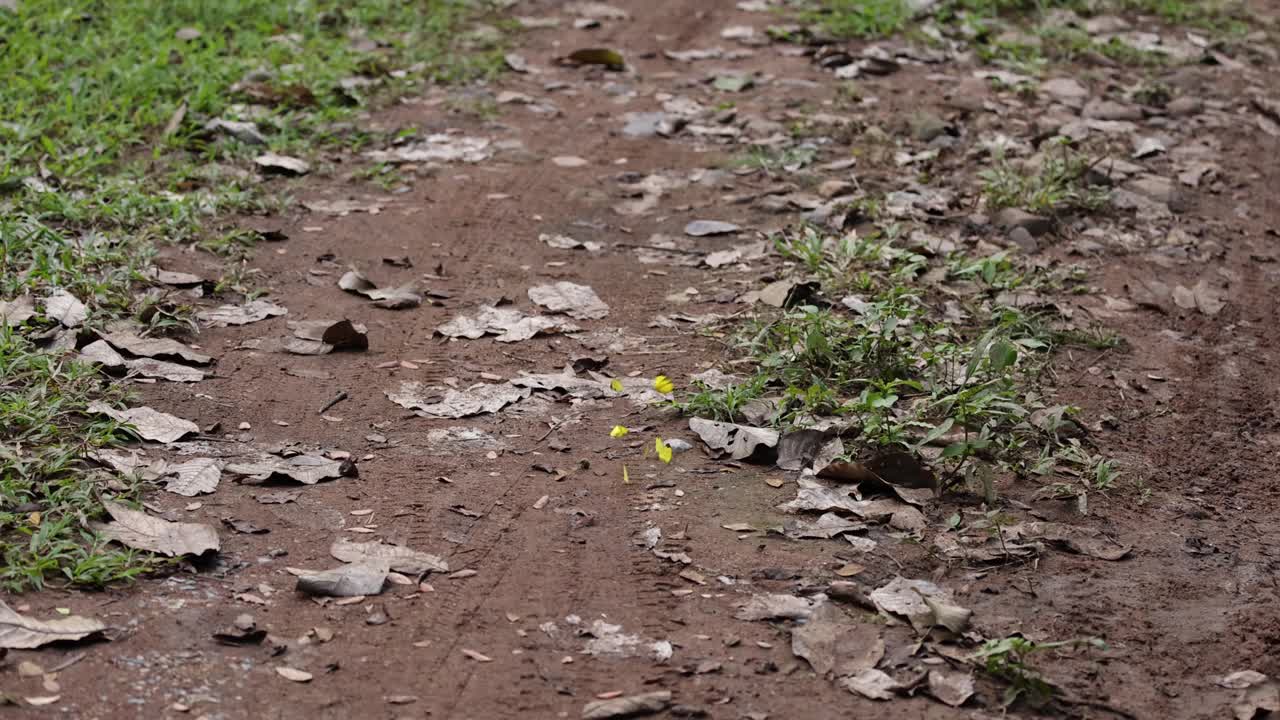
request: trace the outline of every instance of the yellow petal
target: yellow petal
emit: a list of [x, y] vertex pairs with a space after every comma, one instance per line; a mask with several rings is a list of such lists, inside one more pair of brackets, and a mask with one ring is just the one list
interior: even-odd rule
[[615, 392], [623, 392], [624, 388], [622, 382], [618, 379], [614, 378], [611, 382], [610, 387]]
[[629, 429], [624, 426], [620, 425], [615, 425], [610, 432], [611, 437], [616, 438], [621, 438], [629, 433]]
[[658, 375], [654, 380], [654, 388], [659, 392], [663, 394], [668, 394], [674, 391], [674, 386], [671, 380], [664, 375]]
[[623, 465], [623, 480], [624, 484], [630, 484], [628, 469], [626, 465]]
[[673, 449], [660, 438], [655, 438], [655, 449], [660, 460], [665, 463], [670, 463], [672, 459], [673, 453]]

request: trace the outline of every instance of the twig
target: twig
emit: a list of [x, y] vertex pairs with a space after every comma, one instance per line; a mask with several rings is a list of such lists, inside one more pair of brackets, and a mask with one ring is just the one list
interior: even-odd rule
[[323, 414], [337, 404], [349, 398], [347, 391], [339, 391], [336, 395], [319, 409], [318, 414]]
[[80, 652], [69, 657], [60, 663], [46, 670], [46, 673], [51, 674], [59, 672], [68, 668], [84, 659], [88, 654], [85, 652]]
[[690, 255], [702, 256], [708, 254], [704, 251], [698, 250], [692, 250], [670, 247], [663, 247], [654, 245], [630, 243], [615, 243], [615, 246], [640, 249], [644, 249]]

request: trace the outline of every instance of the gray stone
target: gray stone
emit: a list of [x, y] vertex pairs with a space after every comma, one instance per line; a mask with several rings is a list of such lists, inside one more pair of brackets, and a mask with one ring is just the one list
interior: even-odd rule
[[995, 215], [994, 221], [997, 226], [1005, 229], [1022, 228], [1033, 237], [1047, 234], [1052, 228], [1052, 221], [1047, 218], [1033, 214], [1018, 208], [1005, 208]]

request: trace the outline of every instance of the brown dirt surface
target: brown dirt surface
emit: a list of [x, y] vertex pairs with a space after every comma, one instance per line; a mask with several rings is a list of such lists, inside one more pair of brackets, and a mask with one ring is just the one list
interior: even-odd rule
[[[870, 590], [901, 576], [935, 581], [973, 612], [973, 631], [986, 638], [1105, 639], [1106, 648], [1069, 648], [1036, 656], [1034, 665], [1060, 688], [1056, 704], [1024, 716], [1225, 718], [1240, 692], [1214, 682], [1240, 669], [1280, 675], [1280, 516], [1280, 382], [1280, 200], [1280, 140], [1261, 126], [1249, 98], [1272, 83], [1277, 53], [1150, 71], [1179, 94], [1204, 102], [1199, 115], [1148, 114], [1135, 132], [1162, 138], [1168, 153], [1134, 162], [1178, 188], [1176, 211], [1150, 218], [1073, 219], [1042, 239], [1036, 257], [1084, 266], [1098, 295], [1066, 301], [1127, 341], [1117, 349], [1063, 349], [1052, 367], [1057, 401], [1079, 406], [1096, 452], [1116, 459], [1123, 476], [1114, 489], [1089, 493], [1087, 515], [1027, 479], [1001, 478], [997, 491], [1008, 514], [1093, 528], [1133, 549], [1116, 562], [1049, 548], [1034, 562], [970, 566], [938, 555], [931, 541], [953, 514], [979, 509], [981, 498], [959, 492], [926, 502], [923, 540], [876, 529], [877, 549], [863, 555], [844, 542], [725, 530], [727, 523], [782, 524], [777, 505], [795, 497], [794, 472], [714, 459], [675, 411], [614, 398], [569, 402], [541, 393], [505, 411], [449, 420], [419, 417], [386, 398], [403, 380], [455, 388], [563, 368], [574, 355], [607, 355], [609, 375], [684, 379], [709, 367], [736, 368], [725, 331], [654, 321], [674, 313], [736, 315], [748, 310], [734, 299], [775, 276], [779, 265], [765, 260], [717, 268], [637, 259], [656, 233], [677, 238], [690, 258], [733, 248], [797, 221], [798, 209], [776, 212], [759, 199], [793, 178], [784, 170], [749, 172], [732, 162], [747, 141], [702, 135], [627, 137], [623, 113], [659, 111], [673, 97], [732, 103], [735, 116], [695, 124], [786, 140], [791, 123], [822, 111], [848, 118], [846, 130], [826, 133], [809, 178], [851, 180], [888, 192], [913, 173], [866, 149], [871, 125], [899, 138], [913, 113], [934, 112], [958, 131], [953, 163], [972, 176], [982, 162], [974, 141], [996, 132], [1025, 143], [1051, 108], [1048, 97], [972, 84], [973, 59], [906, 63], [895, 73], [857, 78], [863, 104], [835, 104], [838, 80], [790, 44], [735, 42], [723, 28], [779, 24], [777, 14], [742, 11], [730, 0], [615, 0], [631, 17], [577, 30], [559, 2], [517, 2], [513, 15], [561, 17], [559, 28], [521, 31], [515, 48], [538, 72], [506, 75], [480, 93], [525, 92], [536, 104], [502, 104], [493, 119], [446, 112], [453, 89], [434, 90], [367, 119], [368, 125], [489, 138], [492, 158], [406, 169], [403, 193], [341, 177], [364, 160], [332, 157], [333, 174], [282, 181], [300, 201], [374, 198], [381, 212], [333, 216], [298, 208], [280, 217], [243, 219], [283, 230], [288, 240], [262, 244], [249, 264], [288, 316], [200, 332], [199, 347], [217, 358], [216, 375], [200, 383], [139, 385], [145, 404], [192, 420], [214, 438], [200, 447], [206, 455], [238, 443], [349, 452], [359, 475], [301, 486], [223, 480], [216, 493], [191, 499], [157, 491], [149, 507], [165, 517], [217, 526], [223, 547], [213, 563], [97, 593], [54, 589], [9, 600], [41, 618], [62, 607], [109, 624], [108, 642], [19, 653], [49, 668], [81, 652], [84, 658], [56, 673], [57, 694], [6, 669], [0, 689], [15, 697], [60, 694], [59, 715], [78, 718], [575, 718], [599, 695], [671, 691], [670, 718], [997, 717], [1003, 685], [978, 672], [977, 692], [961, 710], [940, 703], [921, 688], [886, 703], [862, 698], [820, 677], [791, 650], [791, 623], [736, 620], [737, 606], [759, 592], [810, 594], [825, 589], [848, 562], [866, 566], [853, 580]], [[328, 548], [335, 539], [396, 543], [443, 557], [450, 568], [350, 604], [299, 595], [288, 568], [336, 568]], [[527, 288], [560, 280], [591, 286], [610, 309], [606, 318], [573, 320], [588, 332], [511, 342], [441, 338], [434, 328], [487, 302], [535, 313]], [[291, 356], [249, 342], [288, 336], [288, 321], [348, 318], [368, 327], [369, 351]], [[392, 312], [335, 286], [348, 267], [359, 268], [381, 287], [416, 282], [430, 293], [421, 307]], [[1147, 71], [1091, 64], [1051, 68], [1048, 76], [1076, 77], [1096, 96], [1118, 96]], [[644, 214], [619, 215], [626, 175], [685, 178]], [[627, 73], [555, 63], [579, 47], [616, 47], [629, 61]], [[1204, 281], [1222, 289], [1223, 308], [1213, 315], [1178, 305], [1168, 289]], [[1181, 149], [1198, 142], [1219, 170], [1195, 188], [1179, 184]], [[246, 612], [269, 634], [261, 644], [222, 646], [210, 636]], [[945, 647], [931, 635], [919, 639], [926, 668], [962, 668], [973, 644]], [[642, 639], [634, 653], [585, 651], [602, 622]], [[960, 206], [932, 224], [936, 232], [1003, 236], [1002, 230], [970, 224], [976, 208]], [[757, 73], [755, 86], [727, 95], [703, 82], [718, 68]], [[889, 655], [906, 657], [917, 641], [907, 624], [882, 620]], [[212, 258], [171, 249], [161, 261], [169, 269], [216, 274]], [[682, 228], [693, 219], [736, 222], [740, 234], [685, 238]], [[682, 63], [662, 51], [718, 47], [747, 55]], [[654, 457], [653, 436], [692, 442], [669, 466]], [[601, 251], [550, 248], [538, 235], [563, 234], [602, 245]], [[655, 556], [642, 537], [660, 527], [662, 551], [688, 554], [689, 566]], [[486, 439], [460, 443], [440, 431], [475, 428]], [[307, 671], [310, 682], [292, 682], [276, 672], [281, 666]], [[819, 169], [857, 150], [852, 170]], [[292, 503], [264, 504], [263, 495], [296, 490]], [[224, 518], [269, 531], [236, 533]], [[583, 166], [561, 167], [556, 156], [582, 157]], [[609, 437], [616, 423], [634, 429], [628, 438]], [[1129, 133], [1113, 140], [1128, 160]], [[412, 268], [384, 263], [407, 255]]]

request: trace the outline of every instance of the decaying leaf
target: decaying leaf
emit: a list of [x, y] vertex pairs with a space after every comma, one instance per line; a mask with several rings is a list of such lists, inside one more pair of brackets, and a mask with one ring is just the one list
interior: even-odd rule
[[714, 220], [695, 220], [687, 223], [684, 229], [685, 234], [695, 237], [713, 236], [738, 232], [742, 227], [733, 223]]
[[387, 397], [395, 403], [426, 416], [450, 418], [458, 418], [485, 413], [493, 413], [528, 397], [531, 390], [508, 384], [481, 384], [462, 391], [451, 388], [443, 388], [443, 395], [428, 394], [430, 388], [417, 381], [404, 381], [396, 391], [386, 391]]
[[106, 538], [132, 548], [153, 552], [170, 557], [177, 557], [186, 555], [199, 556], [206, 552], [219, 550], [220, 544], [216, 530], [210, 525], [198, 523], [178, 523], [151, 516], [143, 512], [133, 510], [114, 502], [104, 501], [104, 507], [114, 520], [108, 523], [96, 523], [95, 528]]
[[330, 554], [336, 559], [349, 563], [385, 563], [390, 570], [416, 576], [431, 572], [448, 572], [449, 568], [447, 562], [437, 556], [396, 545], [384, 544], [379, 541], [363, 543], [353, 542], [340, 537], [331, 545]]
[[284, 315], [288, 313], [287, 309], [270, 301], [262, 299], [256, 299], [241, 305], [223, 305], [210, 309], [197, 312], [197, 319], [207, 326], [215, 327], [238, 326], [260, 321], [270, 317]]
[[348, 459], [337, 460], [309, 454], [300, 454], [285, 458], [265, 454], [254, 457], [240, 458], [226, 464], [224, 468], [226, 472], [259, 481], [265, 481], [275, 478], [288, 478], [307, 485], [315, 484], [322, 480], [347, 476], [354, 477], [358, 475], [357, 467]]
[[840, 686], [852, 692], [874, 700], [890, 700], [894, 698], [896, 693], [904, 688], [891, 677], [882, 671], [875, 669], [867, 669], [851, 677], [845, 678], [839, 681]]
[[78, 299], [64, 290], [57, 290], [46, 298], [44, 304], [44, 314], [51, 319], [55, 320], [65, 327], [70, 328], [75, 328], [84, 324], [88, 317], [87, 307]]
[[197, 351], [175, 340], [167, 338], [142, 338], [132, 333], [120, 330], [109, 332], [98, 332], [99, 337], [118, 349], [136, 356], [163, 359], [178, 359], [198, 365], [205, 365], [211, 363], [213, 358]]
[[848, 487], [834, 488], [826, 486], [810, 478], [801, 477], [797, 480], [798, 490], [796, 498], [778, 506], [780, 510], [790, 513], [809, 511], [826, 512], [833, 510], [842, 510], [860, 514], [866, 502], [854, 497], [856, 489]]
[[368, 297], [373, 301], [375, 306], [387, 309], [404, 309], [416, 307], [422, 303], [422, 296], [417, 292], [415, 283], [410, 283], [399, 287], [379, 289], [374, 283], [357, 270], [352, 269], [340, 278], [338, 284], [341, 289]]
[[80, 350], [80, 357], [82, 361], [103, 366], [109, 369], [124, 370], [139, 376], [168, 380], [174, 382], [199, 382], [207, 376], [203, 370], [180, 364], [148, 358], [126, 358], [102, 340], [96, 340]]
[[176, 494], [189, 497], [214, 492], [219, 484], [223, 463], [219, 460], [208, 458], [196, 458], [182, 463], [167, 466], [167, 472], [173, 476], [167, 480], [165, 489]]
[[473, 163], [482, 161], [491, 157], [490, 142], [487, 138], [471, 137], [448, 134], [432, 134], [419, 142], [398, 146], [390, 150], [371, 151], [364, 154], [374, 162], [397, 163], [449, 162], [460, 162]]
[[380, 594], [386, 581], [389, 570], [385, 562], [362, 562], [346, 564], [330, 570], [304, 573], [298, 576], [296, 590], [309, 595], [343, 597], [366, 596]]
[[34, 649], [53, 642], [77, 641], [104, 631], [107, 627], [99, 621], [79, 616], [61, 617], [46, 621], [41, 621], [21, 615], [0, 600], [0, 649]]
[[946, 557], [960, 560], [967, 563], [981, 563], [1006, 562], [1012, 559], [1031, 557], [1038, 555], [1043, 551], [1043, 546], [1036, 542], [1020, 542], [1007, 538], [1003, 540], [985, 531], [975, 535], [947, 533], [940, 533], [933, 538], [934, 546]]
[[1070, 551], [1109, 561], [1121, 560], [1130, 553], [1131, 547], [1112, 540], [1096, 529], [1057, 523], [1033, 521], [1017, 524], [1006, 529], [1012, 539], [1038, 540], [1064, 548]]
[[792, 651], [796, 656], [807, 660], [819, 676], [844, 677], [854, 675], [875, 667], [884, 655], [885, 648], [878, 625], [854, 622], [834, 605], [827, 603], [816, 609], [805, 623], [791, 629]]
[[905, 617], [918, 632], [926, 631], [938, 623], [934, 610], [926, 600], [932, 601], [934, 607], [945, 608], [948, 621], [959, 626], [967, 626], [969, 612], [956, 604], [950, 592], [929, 581], [897, 578], [869, 593], [869, 597], [879, 610], [888, 616]]
[[300, 159], [273, 153], [265, 153], [254, 158], [254, 163], [266, 173], [294, 176], [307, 174], [310, 169], [309, 164]]
[[606, 720], [612, 718], [627, 718], [655, 714], [663, 711], [671, 704], [672, 692], [664, 690], [641, 694], [589, 702], [583, 707], [582, 720]]
[[774, 619], [806, 620], [811, 617], [816, 609], [827, 601], [824, 595], [817, 595], [812, 598], [807, 598], [778, 593], [757, 594], [738, 606], [740, 610], [734, 615], [737, 619], [750, 621]]
[[22, 295], [10, 301], [0, 300], [0, 326], [19, 327], [36, 314], [34, 302], [30, 295]]
[[674, 648], [668, 640], [656, 641], [644, 638], [638, 635], [624, 633], [621, 625], [611, 624], [601, 620], [595, 620], [589, 628], [579, 632], [590, 637], [582, 652], [595, 656], [604, 656], [627, 657], [646, 656], [661, 662], [670, 658]]
[[761, 448], [774, 448], [779, 442], [779, 433], [774, 430], [713, 421], [700, 418], [690, 418], [689, 423], [690, 429], [699, 435], [710, 448], [723, 451], [731, 458], [737, 460], [748, 458], [754, 454]]
[[282, 677], [293, 682], [302, 683], [309, 682], [314, 677], [311, 673], [291, 667], [283, 666], [279, 666], [275, 668], [276, 673]]
[[800, 520], [793, 520], [786, 523], [783, 528], [783, 534], [792, 539], [806, 539], [810, 538], [829, 539], [851, 532], [859, 532], [867, 529], [867, 523], [848, 519], [835, 513], [827, 512], [811, 523]]
[[960, 672], [935, 669], [928, 673], [928, 686], [931, 695], [945, 704], [954, 707], [958, 707], [964, 704], [974, 693], [974, 681], [972, 675], [966, 672]]
[[142, 439], [164, 443], [172, 443], [188, 434], [199, 433], [199, 427], [193, 422], [146, 407], [141, 407], [117, 410], [100, 401], [89, 404], [88, 411], [105, 415], [121, 423], [132, 426]]
[[591, 241], [580, 241], [566, 235], [558, 234], [540, 234], [538, 239], [553, 248], [570, 250], [579, 249], [584, 249], [590, 252], [597, 252], [603, 249], [603, 246], [599, 243]]
[[590, 287], [569, 282], [562, 281], [553, 284], [531, 287], [528, 291], [528, 296], [531, 301], [553, 312], [567, 314], [576, 319], [599, 319], [608, 315], [609, 308]]
[[616, 51], [603, 48], [588, 48], [574, 51], [567, 56], [567, 60], [580, 65], [601, 65], [612, 71], [622, 71], [626, 69], [626, 62], [622, 55]]
[[310, 355], [326, 354], [336, 351], [366, 351], [369, 346], [367, 328], [362, 324], [354, 324], [350, 320], [344, 319], [337, 321], [328, 320], [292, 321], [287, 324], [292, 331], [295, 339], [288, 342], [284, 345], [285, 350], [293, 354]]
[[527, 340], [543, 333], [561, 332], [568, 333], [580, 331], [579, 327], [565, 321], [542, 316], [527, 316], [516, 309], [481, 306], [475, 316], [460, 315], [437, 328], [436, 332], [447, 337], [462, 337], [470, 339], [477, 339], [487, 334], [495, 335], [498, 342], [515, 342]]

